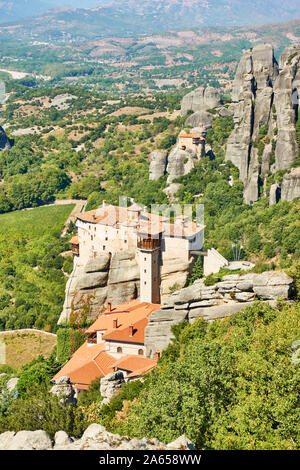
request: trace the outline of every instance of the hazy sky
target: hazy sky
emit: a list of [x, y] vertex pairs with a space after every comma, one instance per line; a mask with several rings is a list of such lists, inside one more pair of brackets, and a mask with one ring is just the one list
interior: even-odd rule
[[53, 4], [53, 6], [59, 6], [70, 5], [79, 8], [87, 8], [99, 5], [104, 3], [108, 3], [111, 1], [109, 0], [45, 0], [45, 3], [49, 4]]

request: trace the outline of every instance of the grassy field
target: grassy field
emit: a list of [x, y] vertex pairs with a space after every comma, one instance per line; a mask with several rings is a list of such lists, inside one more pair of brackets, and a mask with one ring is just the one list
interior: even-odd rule
[[60, 236], [66, 220], [74, 207], [74, 204], [34, 208], [35, 209], [14, 212], [0, 215], [0, 330], [6, 330], [28, 328], [44, 329], [48, 331], [54, 331], [63, 304], [66, 278], [62, 271], [63, 259], [59, 254], [68, 248], [68, 239]]
[[[17, 369], [35, 359], [40, 355], [44, 356], [45, 358], [49, 356], [56, 344], [57, 340], [56, 336], [48, 334], [42, 331], [33, 331], [29, 332], [22, 332], [8, 333], [0, 332], [0, 342], [5, 342], [6, 364], [11, 367]], [[0, 367], [5, 364], [0, 363]]]
[[58, 231], [62, 230], [65, 221], [68, 217], [75, 205], [73, 204], [68, 204], [66, 205], [58, 205], [41, 207], [13, 212], [0, 215], [0, 239], [4, 238], [14, 240], [23, 238], [28, 239], [37, 238], [46, 234], [51, 231]]

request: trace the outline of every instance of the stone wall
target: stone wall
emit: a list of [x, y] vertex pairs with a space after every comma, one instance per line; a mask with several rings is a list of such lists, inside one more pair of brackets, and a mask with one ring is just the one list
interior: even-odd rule
[[202, 317], [206, 321], [210, 322], [216, 319], [224, 318], [244, 309], [258, 299], [271, 302], [279, 298], [290, 299], [293, 280], [283, 272], [275, 271], [269, 271], [262, 274], [250, 273], [239, 275], [235, 274], [224, 276], [222, 281], [210, 286], [205, 286], [203, 280], [197, 280], [194, 284], [175, 293], [163, 302], [161, 309], [152, 313], [145, 331], [145, 337], [146, 355], [153, 358], [156, 350], [163, 351], [168, 345], [172, 337], [171, 326], [183, 321], [194, 322], [196, 318]]

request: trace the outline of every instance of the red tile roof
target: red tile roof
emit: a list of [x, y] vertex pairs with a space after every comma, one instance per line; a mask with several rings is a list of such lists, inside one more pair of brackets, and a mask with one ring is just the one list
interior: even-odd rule
[[103, 335], [103, 339], [106, 340], [125, 342], [136, 343], [144, 344], [144, 337], [145, 329], [148, 323], [148, 318], [143, 318], [140, 320], [135, 322], [132, 319], [132, 335], [131, 333], [131, 329], [130, 325], [125, 325], [111, 331]]
[[72, 244], [78, 245], [79, 243], [79, 238], [78, 236], [74, 236], [70, 239], [69, 243]]
[[52, 380], [55, 380], [63, 376], [68, 376], [73, 384], [84, 384], [88, 385], [95, 379], [106, 375], [111, 372], [110, 366], [116, 360], [105, 351], [105, 344], [104, 342], [94, 345], [88, 345], [86, 341], [74, 354], [64, 367], [54, 376]]
[[182, 134], [178, 137], [183, 138], [188, 138], [199, 139], [203, 141], [205, 140], [204, 138], [196, 134], [190, 134], [186, 133], [188, 134]]
[[[160, 304], [154, 304], [132, 300], [131, 302], [125, 303], [112, 308], [112, 311], [101, 315], [85, 333], [92, 333], [98, 331], [105, 331], [102, 342], [98, 344], [89, 344], [86, 342], [78, 349], [64, 367], [56, 374], [52, 380], [55, 380], [63, 376], [68, 376], [77, 389], [87, 389], [88, 385], [96, 378], [103, 377], [112, 371], [112, 366], [121, 362], [127, 366], [130, 373], [134, 373], [138, 370], [146, 372], [156, 365], [156, 361], [140, 356], [126, 356], [117, 361], [113, 356], [106, 352], [106, 346], [105, 341], [116, 341], [125, 342], [144, 343], [144, 333], [148, 320], [149, 315], [155, 310], [160, 308]], [[118, 320], [118, 327], [114, 329], [113, 322], [114, 318]], [[133, 333], [131, 330], [130, 325], [133, 325]], [[125, 358], [126, 362], [122, 362]]]
[[[103, 331], [103, 340], [123, 341], [133, 343], [144, 343], [144, 331], [148, 322], [148, 318], [153, 311], [160, 309], [160, 304], [155, 304], [144, 302], [140, 302], [136, 300], [132, 300], [131, 302], [119, 305], [111, 310], [111, 312], [108, 311], [98, 317], [98, 319], [89, 328], [86, 332], [88, 334], [98, 331]], [[130, 325], [133, 325], [133, 335], [130, 334]], [[114, 320], [117, 320], [117, 328], [114, 327]]]
[[137, 234], [148, 234], [153, 236], [157, 236], [162, 233], [167, 236], [189, 237], [202, 230], [203, 230], [204, 226], [197, 225], [193, 222], [189, 222], [185, 227], [185, 231], [175, 226], [177, 224], [170, 224], [167, 217], [161, 216], [143, 211], [139, 213], [139, 216], [133, 221], [129, 214], [130, 212], [129, 208], [128, 208], [109, 205], [98, 209], [79, 214], [76, 219], [90, 223], [108, 225], [116, 228], [120, 228], [120, 226], [127, 226], [136, 228]]
[[111, 368], [124, 370], [130, 373], [128, 374], [134, 373], [138, 375], [137, 372], [145, 371], [149, 371], [154, 368], [157, 364], [157, 359], [152, 359], [142, 356], [130, 355], [126, 355], [118, 360], [112, 364]]

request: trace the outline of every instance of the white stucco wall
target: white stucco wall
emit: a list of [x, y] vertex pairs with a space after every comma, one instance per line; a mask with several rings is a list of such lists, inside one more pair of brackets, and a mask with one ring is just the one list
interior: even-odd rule
[[[145, 356], [146, 352], [145, 351], [145, 346], [134, 343], [128, 343], [118, 342], [106, 341], [106, 352], [111, 355], [117, 359], [118, 359], [127, 355], [139, 355], [138, 352], [141, 348], [144, 352], [143, 356]], [[118, 353], [117, 350], [118, 347], [122, 348], [122, 353]]]

